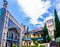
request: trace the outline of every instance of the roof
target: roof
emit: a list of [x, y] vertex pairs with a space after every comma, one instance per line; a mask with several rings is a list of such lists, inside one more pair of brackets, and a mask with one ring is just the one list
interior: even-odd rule
[[39, 29], [35, 29], [31, 31], [26, 32], [23, 34], [40, 34], [42, 32], [42, 28], [37, 28]]
[[42, 33], [42, 30], [35, 32], [30, 32], [33, 34], [38, 34]]
[[29, 34], [29, 32], [25, 32], [24, 34]]
[[41, 26], [40, 28], [38, 28], [30, 31], [32, 32], [36, 32], [42, 30]]

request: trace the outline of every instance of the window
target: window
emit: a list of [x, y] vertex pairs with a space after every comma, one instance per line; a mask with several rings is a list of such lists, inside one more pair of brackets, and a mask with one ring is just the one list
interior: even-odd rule
[[53, 19], [52, 19], [48, 21], [47, 20], [47, 24], [52, 24], [53, 23]]
[[28, 39], [28, 34], [27, 37]]
[[53, 32], [48, 33], [51, 35], [53, 35]]
[[40, 37], [39, 33], [38, 36], [39, 37]]
[[0, 9], [0, 18], [2, 14], [2, 9]]
[[6, 33], [3, 33], [3, 38], [5, 38]]
[[4, 46], [4, 40], [2, 43], [2, 46]]
[[50, 21], [46, 22], [49, 24], [52, 22]]
[[29, 42], [29, 45], [31, 45], [31, 42]]
[[11, 39], [13, 39], [13, 35], [12, 33]]
[[51, 26], [50, 25], [49, 30], [54, 30], [54, 28], [55, 27]]
[[34, 34], [33, 34], [34, 36], [36, 35]]
[[8, 27], [3, 27], [6, 29]]
[[5, 39], [2, 40], [5, 41]]
[[7, 38], [8, 36], [8, 31], [7, 33]]
[[16, 34], [15, 39], [17, 39], [17, 35]]
[[6, 15], [5, 17], [5, 21], [7, 21], [8, 17]]

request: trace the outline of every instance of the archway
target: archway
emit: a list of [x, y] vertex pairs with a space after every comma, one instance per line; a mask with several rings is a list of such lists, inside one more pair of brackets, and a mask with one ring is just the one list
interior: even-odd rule
[[7, 34], [7, 36], [6, 47], [9, 47], [7, 46], [12, 47], [14, 43], [15, 44], [16, 44], [17, 47], [19, 45], [19, 41], [20, 35], [17, 29], [15, 28], [9, 28]]

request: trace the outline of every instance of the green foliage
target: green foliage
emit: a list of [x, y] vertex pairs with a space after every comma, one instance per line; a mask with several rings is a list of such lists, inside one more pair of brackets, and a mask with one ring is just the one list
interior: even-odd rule
[[44, 42], [42, 41], [37, 41], [37, 42], [42, 44]]
[[43, 43], [43, 40], [39, 41], [37, 39], [39, 38], [31, 38], [31, 39], [35, 45], [38, 45], [38, 43]]
[[32, 46], [28, 46], [31, 47], [38, 47], [38, 45], [34, 45]]
[[21, 47], [27, 47], [25, 45]]
[[24, 37], [23, 35], [22, 40], [24, 40], [25, 36]]
[[45, 43], [47, 38], [47, 42], [49, 37], [46, 38], [46, 36], [50, 36], [48, 34], [48, 30], [46, 26], [46, 22], [42, 30], [43, 32], [43, 40], [44, 38], [43, 42]]
[[34, 42], [33, 43], [37, 45], [39, 43], [35, 42], [37, 41], [37, 38], [32, 38], [30, 39]]
[[12, 47], [16, 47], [16, 43], [15, 45], [14, 43]]
[[[31, 46], [31, 45], [27, 47], [37, 47], [39, 46], [37, 45], [33, 45]], [[26, 47], [25, 45], [21, 47]]]
[[29, 27], [27, 27], [27, 33], [29, 31]]
[[38, 39], [36, 38], [30, 38], [34, 41], [36, 41]]
[[45, 45], [40, 45], [40, 47], [45, 47]]
[[59, 37], [60, 35], [60, 23], [57, 13], [56, 8], [54, 11], [54, 15], [55, 27], [54, 34], [55, 32], [55, 38]]
[[42, 30], [43, 32], [43, 38], [44, 40], [43, 41], [44, 43], [52, 41], [52, 38], [49, 36], [47, 27], [46, 26], [46, 22]]
[[48, 36], [48, 40], [50, 40], [48, 42], [52, 41], [52, 37], [50, 36]]
[[59, 46], [60, 47], [60, 37], [56, 38], [56, 41]]
[[60, 43], [60, 37], [58, 37], [57, 39], [56, 37], [56, 42]]
[[2, 47], [4, 47], [3, 45]]

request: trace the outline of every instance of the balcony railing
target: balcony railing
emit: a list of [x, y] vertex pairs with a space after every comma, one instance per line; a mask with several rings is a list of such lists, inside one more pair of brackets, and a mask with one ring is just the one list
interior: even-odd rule
[[28, 38], [24, 38], [24, 41], [31, 41], [31, 38], [29, 36]]
[[18, 42], [19, 42], [19, 39], [12, 39], [11, 37], [7, 37], [7, 41]]
[[37, 41], [42, 41], [43, 40], [42, 36], [41, 38], [37, 38]]
[[39, 41], [42, 41], [44, 39], [41, 37], [37, 38], [31, 38], [31, 39]]

